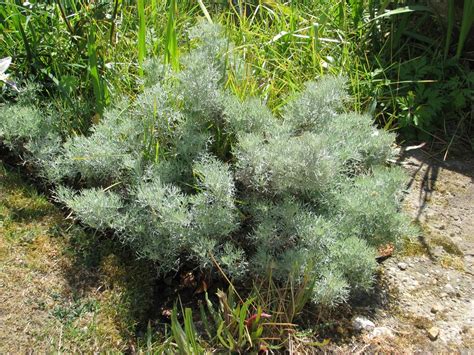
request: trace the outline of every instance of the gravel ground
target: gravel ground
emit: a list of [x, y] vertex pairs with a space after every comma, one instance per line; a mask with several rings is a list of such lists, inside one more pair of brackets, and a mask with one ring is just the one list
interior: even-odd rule
[[405, 209], [419, 225], [421, 230], [418, 239], [408, 244], [405, 250], [397, 253], [382, 263], [380, 285], [375, 306], [369, 302], [368, 306], [355, 309], [365, 322], [361, 327], [365, 328], [359, 337], [353, 338], [353, 342], [340, 347], [342, 351], [360, 352], [375, 351], [391, 351], [407, 353], [437, 353], [441, 352], [462, 353], [474, 353], [474, 269], [474, 157], [470, 156], [445, 162], [438, 160], [422, 150], [416, 150], [400, 159], [400, 164], [410, 172], [411, 180], [408, 193], [405, 200]]

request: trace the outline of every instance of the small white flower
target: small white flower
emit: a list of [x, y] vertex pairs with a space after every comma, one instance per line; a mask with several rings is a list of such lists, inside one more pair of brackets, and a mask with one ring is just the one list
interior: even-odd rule
[[8, 74], [6, 74], [6, 71], [9, 67], [11, 63], [12, 59], [11, 57], [6, 57], [1, 59], [0, 60], [0, 81], [2, 81], [14, 88], [17, 91], [19, 91], [15, 83], [11, 80], [9, 78]]
[[0, 59], [0, 75], [6, 76], [4, 74], [10, 65], [12, 60], [12, 58], [11, 57], [8, 57]]

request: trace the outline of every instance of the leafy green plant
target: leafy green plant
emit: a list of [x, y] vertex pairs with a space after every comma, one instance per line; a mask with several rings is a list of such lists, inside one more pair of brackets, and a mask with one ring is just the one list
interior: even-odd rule
[[[374, 128], [370, 117], [342, 111], [345, 98], [343, 79], [330, 77], [307, 84], [302, 93], [290, 98], [279, 119], [257, 98], [241, 100], [224, 89], [229, 68], [234, 68], [239, 59], [227, 53], [231, 45], [219, 35], [219, 29], [207, 23], [202, 23], [189, 33], [196, 48], [182, 58], [182, 70], [177, 72], [156, 62], [145, 81], [150, 86], [133, 102], [123, 101], [110, 108], [88, 136], [72, 135], [62, 144], [48, 115], [23, 121], [15, 120], [15, 105], [3, 109], [0, 130], [3, 138], [39, 168], [43, 176], [56, 185], [57, 198], [71, 209], [83, 223], [101, 231], [112, 231], [123, 242], [154, 263], [161, 274], [177, 271], [185, 262], [208, 272], [214, 271], [216, 262], [230, 279], [241, 280], [270, 271], [276, 282], [282, 282], [294, 274], [295, 285], [311, 278], [311, 300], [316, 304], [333, 306], [347, 300], [353, 292], [362, 292], [371, 288], [375, 266], [375, 248], [382, 243], [394, 242], [410, 231], [408, 221], [398, 212], [404, 180], [402, 172], [384, 165], [391, 154], [392, 134]], [[240, 329], [237, 343], [227, 345], [238, 348], [248, 335]], [[25, 105], [25, 112], [38, 112]], [[32, 127], [24, 129], [27, 121]]]
[[171, 332], [173, 339], [176, 344], [177, 348], [179, 354], [204, 354], [204, 349], [199, 345], [195, 328], [193, 323], [192, 316], [192, 311], [189, 307], [184, 310], [184, 330], [179, 322], [177, 316], [177, 310], [176, 305], [172, 311], [171, 318]]
[[205, 303], [200, 305], [199, 311], [200, 317], [200, 322], [199, 330], [193, 319], [193, 310], [189, 308], [182, 308], [179, 312], [176, 303], [171, 312], [169, 330], [161, 341], [153, 343], [153, 329], [149, 326], [147, 332], [147, 347], [153, 352], [159, 351], [168, 354], [208, 354], [216, 352], [247, 353], [255, 353], [268, 350], [271, 346], [264, 338], [264, 329], [267, 325], [267, 322], [271, 316], [263, 312], [260, 307], [255, 308], [254, 299], [249, 297], [246, 301], [238, 300], [236, 294], [231, 286], [228, 292], [217, 291], [218, 307], [213, 304], [206, 293], [205, 298]]
[[267, 344], [261, 339], [264, 329], [262, 322], [271, 317], [271, 315], [264, 313], [260, 307], [253, 312], [253, 305], [254, 299], [250, 298], [246, 299], [243, 303], [236, 302], [235, 295], [230, 287], [228, 295], [220, 290], [217, 294], [219, 299], [220, 308], [219, 312], [214, 311], [211, 304], [207, 298], [208, 306], [216, 328], [216, 335], [222, 347], [232, 352], [240, 352], [250, 351], [253, 349], [257, 351], [266, 348]]
[[420, 57], [402, 65], [398, 69], [400, 82], [404, 84], [397, 90], [398, 94], [393, 107], [398, 114], [398, 123], [408, 137], [415, 136], [417, 132], [411, 131], [413, 126], [421, 131], [420, 137], [427, 139], [430, 132], [438, 128], [445, 127], [449, 119], [457, 121], [457, 115], [467, 110], [474, 94], [473, 74], [466, 75], [463, 68], [458, 65], [454, 59], [446, 63], [441, 68], [437, 62], [430, 62], [424, 57]]
[[[302, 311], [304, 306], [310, 301], [312, 287], [310, 277], [301, 283], [296, 283], [292, 277], [288, 278], [287, 283], [277, 285], [270, 275], [261, 278], [260, 282], [256, 283], [246, 298], [242, 299], [231, 282], [227, 292], [218, 289], [216, 302], [212, 302], [206, 292], [204, 302], [199, 305], [199, 329], [193, 321], [193, 311], [188, 308], [181, 310], [181, 322], [178, 313], [177, 306], [174, 307], [171, 316], [170, 333], [159, 350], [169, 353], [178, 352], [184, 354], [201, 354], [215, 352], [248, 353], [265, 353], [271, 350], [280, 351], [288, 348], [288, 341], [300, 329], [294, 322]], [[306, 346], [320, 347], [327, 344], [328, 340], [321, 342], [305, 342]]]

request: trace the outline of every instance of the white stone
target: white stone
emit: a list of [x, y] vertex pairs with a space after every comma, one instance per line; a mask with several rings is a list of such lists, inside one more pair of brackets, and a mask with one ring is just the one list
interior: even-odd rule
[[362, 316], [357, 316], [353, 318], [352, 324], [354, 329], [358, 331], [362, 331], [365, 330], [370, 331], [374, 329], [375, 328], [375, 324], [373, 322], [366, 318]]
[[371, 333], [370, 332], [369, 338], [385, 337], [392, 338], [394, 337], [394, 335], [391, 329], [387, 327], [382, 327], [375, 327]]
[[455, 296], [457, 292], [454, 287], [450, 284], [449, 283], [444, 286], [444, 290], [447, 294], [451, 296]]
[[434, 304], [436, 305], [433, 305], [431, 309], [431, 313], [435, 314], [443, 311], [443, 306], [439, 304]]
[[438, 337], [440, 332], [439, 328], [435, 327], [431, 327], [428, 331], [428, 337], [433, 341], [435, 341]]
[[399, 262], [397, 265], [400, 270], [406, 270], [408, 266], [407, 264], [403, 262]]

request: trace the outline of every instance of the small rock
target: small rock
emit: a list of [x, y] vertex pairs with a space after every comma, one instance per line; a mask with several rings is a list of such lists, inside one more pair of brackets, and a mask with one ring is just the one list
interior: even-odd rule
[[462, 333], [469, 335], [472, 338], [474, 338], [474, 327], [464, 326], [462, 330]]
[[357, 316], [353, 318], [352, 324], [354, 329], [358, 331], [362, 331], [365, 330], [370, 331], [374, 329], [375, 328], [375, 324], [373, 322], [366, 318], [362, 316]]
[[446, 254], [444, 248], [441, 246], [437, 246], [431, 249], [431, 253], [435, 258], [439, 259], [443, 257]]
[[397, 265], [399, 269], [403, 271], [407, 269], [408, 265], [407, 264], [403, 262], [399, 262]]
[[369, 338], [384, 337], [393, 338], [394, 336], [394, 335], [391, 329], [387, 327], [375, 327], [369, 336]]
[[439, 304], [434, 304], [436, 305], [433, 305], [431, 309], [431, 313], [435, 314], [443, 311], [443, 306]]
[[457, 292], [455, 288], [450, 284], [449, 283], [444, 286], [444, 291], [450, 296], [455, 296]]
[[438, 337], [440, 332], [439, 328], [435, 327], [431, 327], [428, 331], [428, 337], [431, 339], [429, 340], [435, 341]]

